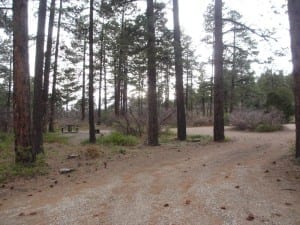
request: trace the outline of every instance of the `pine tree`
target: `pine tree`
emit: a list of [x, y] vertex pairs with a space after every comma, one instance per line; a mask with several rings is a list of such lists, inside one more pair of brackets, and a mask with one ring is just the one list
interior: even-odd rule
[[16, 163], [20, 163], [25, 164], [31, 163], [35, 161], [35, 153], [32, 148], [31, 140], [31, 136], [30, 93], [29, 76], [28, 37], [28, 0], [13, 0], [13, 25], [14, 37], [13, 41], [14, 65], [13, 78], [14, 84], [13, 88], [14, 94], [13, 102], [14, 116], [15, 150], [15, 159]]
[[37, 154], [43, 152], [43, 112], [45, 111], [43, 101], [43, 85], [44, 51], [45, 29], [46, 14], [47, 4], [47, 0], [42, 0], [39, 2], [38, 19], [37, 38], [36, 43], [36, 47], [35, 70], [34, 85], [33, 108], [33, 126], [32, 131], [33, 149]]
[[176, 96], [177, 118], [177, 138], [180, 140], [185, 140], [186, 138], [186, 125], [185, 106], [184, 102], [183, 81], [183, 69], [182, 56], [181, 37], [179, 21], [179, 15], [178, 2], [177, 0], [173, 0], [173, 7], [174, 29], [174, 44], [175, 60], [176, 82]]
[[295, 103], [296, 107], [295, 105], [296, 111], [295, 109], [296, 125], [296, 153], [295, 157], [298, 158], [300, 157], [300, 62], [299, 58], [300, 54], [300, 46], [299, 42], [300, 36], [300, 2], [297, 0], [288, 0], [288, 10], [290, 25], [291, 47], [292, 55], [293, 69], [294, 87]]
[[57, 24], [57, 31], [56, 40], [55, 55], [53, 73], [52, 88], [52, 92], [50, 102], [50, 106], [49, 125], [49, 130], [50, 132], [54, 132], [55, 131], [54, 126], [55, 109], [55, 105], [57, 98], [56, 94], [57, 92], [56, 88], [57, 76], [58, 58], [59, 49], [60, 39], [61, 18], [62, 12], [62, 0], [60, 0], [59, 11], [58, 19]]
[[94, 114], [94, 98], [93, 94], [94, 90], [93, 84], [94, 86], [94, 73], [93, 54], [93, 24], [94, 26], [93, 19], [93, 0], [90, 0], [90, 8], [89, 27], [89, 142], [91, 143], [95, 143], [96, 141], [95, 129]]
[[147, 0], [147, 39], [148, 43], [147, 48], [148, 70], [148, 96], [147, 94], [148, 100], [148, 145], [155, 146], [159, 144], [158, 139], [158, 125], [157, 108], [157, 104], [156, 81], [156, 61], [155, 38], [155, 26], [154, 9], [153, 0]]
[[214, 92], [214, 141], [224, 141], [225, 138], [224, 133], [224, 101], [223, 66], [223, 48], [222, 17], [222, 0], [215, 0], [215, 10], [214, 19], [215, 23], [214, 32], [215, 41], [214, 46], [214, 62], [215, 68], [214, 66], [215, 71]]

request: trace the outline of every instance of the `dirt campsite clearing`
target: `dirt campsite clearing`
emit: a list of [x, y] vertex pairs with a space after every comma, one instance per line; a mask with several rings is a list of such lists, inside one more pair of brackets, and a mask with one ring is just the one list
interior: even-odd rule
[[[96, 161], [78, 158], [56, 162], [49, 162], [51, 169], [49, 174], [28, 179], [18, 179], [8, 182], [0, 188], [0, 224], [5, 225], [33, 224], [38, 225], [159, 225], [245, 225], [249, 224], [258, 225], [264, 224], [273, 225], [300, 225], [300, 166], [293, 158], [291, 147], [293, 145], [295, 129], [293, 125], [286, 125], [282, 131], [267, 133], [241, 132], [226, 127], [226, 136], [229, 140], [224, 143], [212, 143], [200, 144], [196, 142], [178, 142], [166, 143], [156, 147], [149, 147], [140, 145], [123, 154], [118, 154], [108, 157], [103, 157]], [[188, 134], [212, 135], [212, 127], [188, 128]], [[82, 135], [89, 135], [85, 132], [79, 133], [72, 138], [70, 151], [80, 148], [78, 141], [83, 140]], [[71, 166], [77, 167], [74, 172], [67, 174], [58, 174], [58, 166]]]

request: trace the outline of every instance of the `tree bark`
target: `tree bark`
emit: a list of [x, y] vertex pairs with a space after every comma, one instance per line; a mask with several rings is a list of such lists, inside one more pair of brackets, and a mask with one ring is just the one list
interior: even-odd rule
[[[179, 15], [178, 2], [177, 0], [173, 0], [173, 7], [174, 29], [174, 42], [175, 62], [176, 84], [176, 94], [177, 116], [177, 138], [182, 141], [182, 140], [186, 140], [186, 122], [185, 107], [184, 100], [183, 79], [183, 70], [182, 57], [181, 36], [180, 32]], [[187, 85], [188, 87], [188, 82]]]
[[13, 43], [13, 53], [14, 57], [13, 64], [13, 79], [14, 83], [13, 88], [14, 93], [13, 98], [14, 129], [15, 137], [15, 159], [16, 163], [20, 163], [25, 164], [31, 163], [35, 161], [35, 154], [32, 148], [31, 137], [31, 127], [30, 104], [30, 90], [29, 79], [28, 34], [28, 0], [13, 0], [13, 30], [14, 34]]
[[215, 68], [214, 66], [215, 71], [214, 94], [214, 141], [224, 141], [225, 138], [224, 133], [224, 92], [223, 69], [223, 48], [222, 25], [222, 0], [215, 0], [215, 16], [214, 14], [215, 22], [214, 35], [215, 39], [214, 54], [214, 62]]
[[170, 67], [169, 69], [170, 65], [167, 64], [166, 70], [165, 73], [165, 102], [164, 106], [165, 104], [165, 109], [168, 110], [169, 108], [170, 97], [169, 99], [170, 92], [170, 73], [169, 75]]
[[120, 112], [121, 106], [120, 108], [121, 100], [121, 85], [123, 84], [124, 76], [124, 32], [124, 24], [125, 20], [124, 17], [125, 13], [125, 9], [123, 5], [121, 21], [121, 29], [119, 39], [119, 47], [118, 64], [118, 68], [116, 78], [115, 84], [116, 82], [115, 93], [115, 114], [116, 116], [120, 116]]
[[156, 60], [155, 37], [155, 25], [154, 11], [153, 0], [147, 0], [147, 40], [148, 44], [147, 49], [147, 60], [148, 58], [147, 66], [148, 70], [147, 74], [148, 78], [148, 131], [148, 145], [155, 146], [159, 145], [158, 136], [158, 127], [157, 104], [156, 81]]
[[36, 46], [35, 69], [34, 85], [33, 108], [33, 116], [32, 139], [33, 149], [37, 155], [43, 151], [43, 115], [44, 109], [43, 98], [42, 93], [43, 95], [43, 76], [44, 56], [44, 52], [45, 30], [45, 26], [47, 6], [47, 0], [40, 0], [39, 4], [38, 17], [37, 37], [36, 42]]
[[95, 143], [96, 141], [95, 131], [94, 114], [94, 95], [93, 97], [94, 89], [93, 85], [94, 83], [94, 77], [93, 52], [93, 2], [95, 1], [91, 0], [90, 1], [90, 8], [89, 35], [89, 142], [91, 143]]
[[295, 106], [295, 111], [296, 133], [296, 152], [295, 157], [298, 158], [300, 157], [300, 1], [298, 0], [288, 0], [288, 10], [290, 26], [291, 46], [292, 57], [293, 67], [293, 73], [292, 71], [294, 82], [294, 86]]
[[59, 14], [58, 19], [56, 43], [55, 53], [54, 68], [53, 74], [52, 89], [52, 93], [50, 101], [50, 107], [49, 126], [49, 132], [53, 132], [55, 131], [54, 126], [55, 108], [56, 98], [56, 87], [57, 75], [58, 57], [59, 48], [60, 38], [61, 17], [62, 11], [62, 0], [60, 0]]
[[55, 14], [55, 0], [51, 0], [50, 13], [48, 25], [48, 31], [47, 44], [45, 58], [44, 78], [43, 93], [43, 110], [44, 108], [43, 117], [43, 128], [45, 132], [47, 130], [48, 116], [48, 105], [49, 85], [49, 79], [51, 63], [52, 48], [53, 30]]

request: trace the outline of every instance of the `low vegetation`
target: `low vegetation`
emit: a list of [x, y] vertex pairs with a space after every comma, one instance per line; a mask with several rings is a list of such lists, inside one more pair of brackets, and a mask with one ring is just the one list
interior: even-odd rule
[[[169, 143], [175, 141], [177, 138], [176, 132], [168, 128], [165, 128], [160, 134], [160, 143]], [[186, 141], [189, 142], [196, 142], [204, 145], [209, 143], [213, 140], [211, 136], [207, 135], [200, 135], [196, 134], [198, 135], [188, 135]]]
[[137, 145], [139, 141], [137, 140], [139, 139], [134, 136], [130, 135], [125, 135], [121, 133], [117, 132], [113, 132], [105, 136], [100, 137], [97, 141], [98, 144], [108, 145], [123, 146], [133, 146]]
[[[49, 168], [46, 162], [47, 154], [38, 154], [35, 163], [26, 165], [16, 164], [15, 161], [15, 157], [13, 147], [13, 135], [8, 133], [0, 133], [0, 184], [7, 180], [12, 179], [16, 177], [32, 177], [38, 175], [43, 175], [48, 173]], [[68, 137], [60, 135], [59, 133], [48, 133], [44, 135], [44, 140], [46, 143], [53, 144], [51, 143], [67, 144], [68, 140]]]
[[95, 159], [100, 157], [100, 153], [98, 149], [95, 147], [89, 146], [91, 147], [87, 147], [84, 152], [84, 154], [87, 159]]
[[43, 154], [39, 154], [35, 163], [33, 164], [26, 165], [16, 164], [15, 161], [13, 147], [13, 135], [9, 134], [0, 133], [0, 183], [2, 183], [9, 179], [20, 176], [25, 177], [32, 177], [36, 175], [41, 175], [46, 174], [48, 170], [48, 166], [45, 162], [45, 157]]
[[51, 132], [47, 132], [49, 133], [44, 134], [44, 142], [47, 143], [54, 143], [67, 144], [69, 138], [66, 136], [60, 135], [60, 133], [54, 132], [55, 133]]
[[176, 133], [172, 131], [168, 126], [167, 128], [163, 129], [160, 133], [159, 138], [159, 142], [162, 143], [167, 143], [173, 141], [177, 138]]
[[207, 135], [190, 135], [187, 137], [187, 141], [195, 142], [199, 142], [199, 143], [204, 145], [209, 143], [212, 142], [213, 138], [211, 136]]
[[275, 109], [270, 110], [272, 111], [266, 112], [262, 110], [241, 110], [235, 111], [230, 115], [229, 119], [229, 123], [233, 126], [237, 128], [239, 130], [247, 130], [261, 132], [268, 132], [277, 131], [281, 129], [282, 129], [282, 124], [284, 120], [283, 114], [279, 111]]

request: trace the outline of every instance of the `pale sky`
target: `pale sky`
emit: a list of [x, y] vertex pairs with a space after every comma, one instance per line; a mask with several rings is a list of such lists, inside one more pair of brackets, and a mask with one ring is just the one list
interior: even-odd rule
[[[274, 1], [270, 0], [223, 0], [226, 7], [236, 10], [242, 14], [244, 22], [252, 28], [257, 29], [271, 29], [275, 28], [278, 30], [274, 38], [278, 40], [277, 42], [273, 41], [269, 43], [262, 41], [259, 43], [258, 50], [260, 50], [259, 59], [265, 60], [272, 55], [275, 59], [274, 64], [267, 66], [275, 70], [283, 70], [288, 74], [291, 70], [290, 55], [289, 44], [290, 46], [289, 31], [288, 16], [284, 13], [285, 9], [281, 9], [281, 5], [285, 3], [285, 0], [278, 0]], [[206, 10], [207, 6], [213, 0], [179, 0], [179, 5], [180, 19], [181, 27], [185, 33], [192, 37], [194, 44], [197, 49], [197, 53], [200, 55], [202, 60], [205, 60], [211, 56], [212, 50], [199, 41], [205, 36], [203, 28], [204, 19], [203, 15]], [[36, 29], [36, 23], [31, 22], [37, 20], [31, 12], [37, 10], [30, 10], [29, 15], [31, 19], [29, 26], [31, 33], [34, 34]], [[282, 48], [286, 50], [286, 56], [279, 58], [274, 55], [273, 52]], [[253, 69], [258, 72], [257, 76], [266, 69], [266, 65], [253, 65]], [[272, 5], [275, 5], [276, 9], [281, 11], [280, 16], [273, 13]], [[32, 45], [30, 57], [32, 62], [34, 62], [34, 51]], [[168, 3], [168, 9], [171, 14], [172, 5]], [[170, 27], [172, 27], [172, 16], [170, 15]], [[169, 0], [163, 0], [166, 2], [173, 2]], [[31, 68], [33, 66], [31, 62]]]
[[[278, 0], [274, 1], [270, 0], [223, 0], [226, 7], [236, 10], [243, 16], [243, 22], [252, 28], [257, 29], [271, 29], [276, 28], [277, 31], [274, 37], [278, 42], [272, 41], [270, 43], [263, 41], [259, 42], [258, 50], [260, 50], [259, 58], [264, 60], [273, 55], [275, 59], [272, 65], [268, 66], [270, 69], [277, 70], [283, 70], [288, 73], [291, 73], [290, 52], [289, 45], [290, 47], [289, 28], [288, 17], [285, 13], [286, 9], [282, 9], [281, 6], [287, 1], [283, 0]], [[200, 41], [204, 34], [203, 26], [204, 20], [203, 15], [206, 10], [207, 6], [213, 0], [179, 0], [181, 28], [185, 30], [188, 35], [192, 36], [194, 43], [197, 47], [199, 53], [204, 57], [208, 54], [211, 54], [211, 50], [204, 46]], [[284, 48], [287, 56], [279, 58], [275, 56], [272, 52]], [[266, 69], [266, 65], [253, 65], [255, 71], [260, 73]], [[280, 11], [280, 14], [274, 14], [274, 10]], [[275, 8], [271, 8], [274, 4]]]

